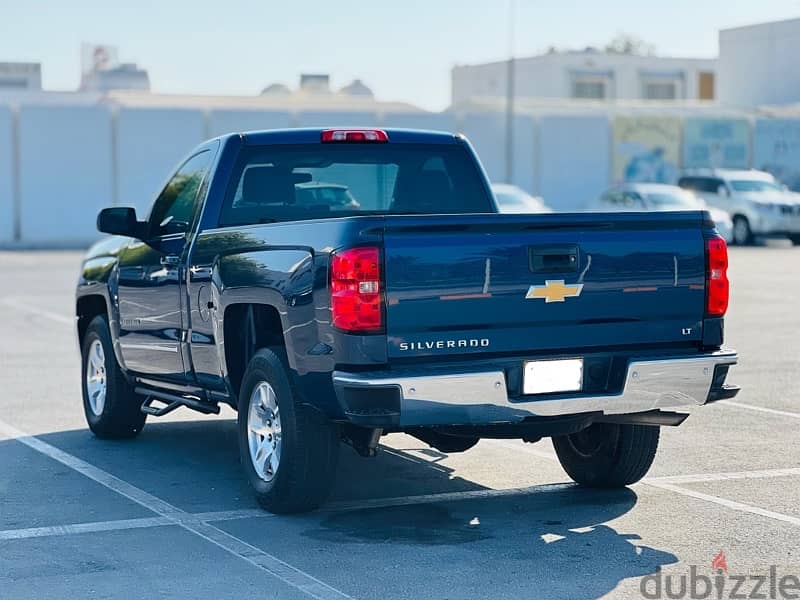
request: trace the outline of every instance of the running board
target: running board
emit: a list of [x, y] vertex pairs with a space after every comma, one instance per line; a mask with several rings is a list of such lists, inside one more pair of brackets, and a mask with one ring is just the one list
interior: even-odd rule
[[[150, 415], [158, 417], [163, 416], [183, 406], [205, 414], [219, 414], [220, 410], [219, 405], [205, 402], [199, 399], [170, 393], [168, 392], [141, 387], [137, 387], [134, 392], [146, 397], [141, 406], [141, 412]], [[153, 406], [154, 401], [164, 405], [159, 407]]]

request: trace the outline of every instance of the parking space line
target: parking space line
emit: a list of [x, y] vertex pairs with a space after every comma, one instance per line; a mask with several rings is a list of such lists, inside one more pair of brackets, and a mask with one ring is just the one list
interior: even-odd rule
[[[188, 513], [170, 518], [164, 516], [62, 525], [32, 528], [0, 530], [0, 541], [59, 536], [191, 524], [199, 527], [214, 522], [251, 518], [270, 518], [275, 516], [260, 509], [243, 509], [238, 510], [196, 513]], [[518, 488], [469, 490], [460, 492], [449, 492], [349, 501], [332, 502], [320, 509], [321, 513], [337, 512], [457, 501], [555, 493], [573, 488], [577, 484], [569, 483], [558, 483]]]
[[[640, 484], [717, 504], [724, 507], [741, 512], [745, 512], [800, 526], [800, 518], [742, 503], [695, 491], [675, 485], [675, 483], [686, 483], [754, 478], [764, 478], [800, 475], [800, 468], [788, 468], [784, 469], [765, 470], [748, 472], [716, 473], [656, 478], [645, 477]], [[496, 445], [525, 452], [550, 461], [557, 461], [557, 457], [550, 455], [543, 451], [502, 440], [489, 440]]]
[[47, 537], [55, 537], [68, 535], [136, 529], [174, 525], [173, 521], [164, 517], [143, 518], [73, 524], [31, 528], [15, 529], [0, 531], [0, 541]]
[[750, 479], [758, 479], [782, 477], [800, 476], [800, 468], [786, 468], [780, 469], [759, 470], [736, 472], [711, 473], [653, 477], [648, 477], [643, 480], [646, 483], [652, 482], [661, 483], [681, 484]]
[[512, 450], [520, 450], [524, 452], [552, 462], [558, 462], [554, 453], [534, 447], [530, 444], [526, 442], [519, 443], [515, 443], [515, 441], [498, 439], [486, 439], [481, 442], [487, 442], [491, 445]]
[[27, 305], [12, 298], [0, 298], [0, 303], [22, 312], [46, 318], [53, 321], [68, 325], [73, 325], [76, 319], [61, 314]]
[[716, 404], [737, 408], [762, 412], [779, 416], [800, 419], [800, 413], [778, 410], [765, 407], [748, 404], [726, 400], [722, 400], [715, 403]]
[[685, 496], [716, 504], [736, 511], [753, 514], [779, 521], [785, 522], [796, 526], [800, 526], [800, 518], [772, 511], [755, 506], [715, 496], [675, 485], [674, 484], [650, 480], [641, 482], [649, 486], [665, 490]]
[[142, 506], [194, 534], [216, 545], [227, 552], [256, 566], [290, 586], [310, 596], [320, 600], [339, 599], [352, 599], [350, 596], [303, 571], [258, 548], [247, 543], [210, 524], [197, 521], [190, 514], [107, 472], [18, 429], [0, 419], [0, 432], [76, 471]]
[[[176, 520], [165, 517], [145, 517], [143, 518], [127, 519], [27, 528], [0, 530], [0, 541], [45, 537], [57, 537], [61, 536], [134, 529], [138, 529], [177, 525]], [[181, 523], [193, 521], [198, 522], [216, 522], [256, 517], [260, 518], [274, 516], [259, 509], [244, 509], [238, 510], [197, 513], [187, 513], [187, 516], [179, 519]]]

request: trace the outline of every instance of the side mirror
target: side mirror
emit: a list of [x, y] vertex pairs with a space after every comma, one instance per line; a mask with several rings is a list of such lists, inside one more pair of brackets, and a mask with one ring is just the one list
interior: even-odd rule
[[102, 209], [98, 215], [97, 220], [97, 228], [100, 232], [109, 234], [135, 238], [140, 238], [143, 231], [142, 223], [137, 220], [135, 209], [130, 207], [114, 207]]
[[717, 193], [719, 197], [724, 198], [728, 198], [729, 196], [729, 192], [726, 186], [724, 185], [719, 185], [717, 189]]

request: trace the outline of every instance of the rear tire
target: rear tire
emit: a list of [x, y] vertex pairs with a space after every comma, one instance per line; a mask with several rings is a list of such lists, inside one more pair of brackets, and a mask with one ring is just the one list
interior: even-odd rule
[[553, 445], [562, 467], [575, 482], [589, 487], [618, 488], [632, 484], [643, 478], [653, 463], [658, 445], [660, 428], [655, 426], [596, 423], [581, 431], [570, 435], [553, 437]]
[[263, 508], [274, 513], [296, 513], [310, 511], [317, 507], [327, 498], [335, 480], [340, 438], [338, 428], [320, 412], [300, 402], [292, 387], [283, 350], [261, 349], [252, 358], [244, 375], [239, 396], [238, 413], [240, 460], [258, 501]]
[[747, 218], [738, 214], [733, 220], [733, 241], [735, 245], [744, 246], [753, 244], [753, 235]]
[[90, 429], [97, 437], [107, 439], [123, 439], [135, 437], [144, 427], [146, 415], [140, 411], [143, 398], [134, 392], [134, 388], [128, 382], [118, 364], [114, 352], [107, 320], [105, 316], [97, 316], [89, 324], [82, 342], [82, 390], [84, 413]]

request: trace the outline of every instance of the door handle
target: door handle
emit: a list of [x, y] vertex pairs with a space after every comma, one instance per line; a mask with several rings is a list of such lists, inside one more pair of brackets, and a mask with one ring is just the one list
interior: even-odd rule
[[562, 246], [551, 246], [529, 247], [529, 262], [530, 270], [535, 273], [563, 273], [576, 272], [578, 268], [579, 258], [579, 251], [577, 245], [566, 245]]
[[160, 258], [160, 265], [167, 267], [174, 267], [180, 265], [180, 257], [175, 255], [165, 255]]

